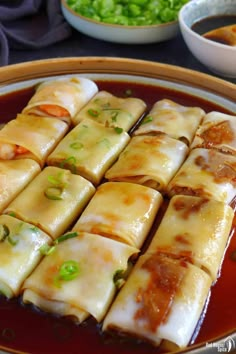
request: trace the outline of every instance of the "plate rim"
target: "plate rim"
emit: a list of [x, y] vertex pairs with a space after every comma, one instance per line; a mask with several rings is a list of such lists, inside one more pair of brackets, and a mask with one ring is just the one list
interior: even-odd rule
[[236, 85], [223, 79], [201, 72], [187, 68], [158, 62], [139, 59], [111, 57], [93, 56], [85, 56], [81, 57], [63, 57], [37, 60], [8, 65], [0, 68], [0, 86], [6, 85], [30, 79], [39, 77], [46, 77], [52, 75], [74, 74], [76, 70], [81, 74], [86, 72], [93, 73], [104, 73], [109, 71], [112, 74], [124, 74], [136, 76], [141, 76], [162, 79], [167, 81], [180, 82], [183, 84], [188, 85], [212, 92], [235, 102], [236, 100]]

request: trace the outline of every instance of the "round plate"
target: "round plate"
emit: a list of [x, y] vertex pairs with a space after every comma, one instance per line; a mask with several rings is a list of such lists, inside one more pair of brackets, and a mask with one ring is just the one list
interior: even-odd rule
[[[235, 85], [229, 82], [205, 74], [174, 66], [140, 60], [96, 57], [83, 57], [81, 58], [66, 58], [42, 60], [18, 64], [0, 68], [0, 95], [21, 89], [25, 87], [29, 87], [47, 77], [62, 75], [78, 75], [88, 77], [95, 80], [105, 80], [120, 81], [149, 84], [160, 87], [173, 89], [211, 102], [236, 114], [236, 94]], [[235, 331], [229, 333], [222, 333], [221, 338], [217, 338], [212, 342], [194, 346], [186, 350], [180, 352], [182, 353], [207, 354], [219, 352], [222, 347], [229, 352], [236, 344], [236, 340]], [[3, 341], [3, 332], [10, 325], [8, 320], [5, 325], [6, 311], [2, 317], [1, 312], [5, 310], [0, 308], [0, 353], [7, 351], [18, 353], [24, 353], [25, 347], [16, 347], [11, 345], [11, 341]], [[49, 330], [53, 330], [58, 336], [58, 341], [55, 347], [55, 353], [66, 353], [62, 348], [62, 343], [66, 338], [71, 329], [70, 325], [63, 327], [59, 321], [57, 326], [52, 327], [51, 321], [46, 319], [45, 322]], [[90, 353], [96, 350], [96, 354], [113, 354], [111, 350], [100, 342], [94, 343], [89, 340], [90, 334], [93, 339], [93, 331], [88, 333], [86, 338], [88, 347], [86, 353]], [[22, 324], [26, 326], [25, 341], [29, 340], [30, 335], [38, 329], [33, 327], [29, 323], [25, 323], [22, 317]], [[124, 354], [138, 354], [144, 351], [135, 350], [126, 348]], [[85, 350], [80, 351], [80, 342], [77, 347], [70, 354], [76, 353], [85, 354]], [[40, 353], [35, 342], [35, 349], [30, 350], [30, 353]], [[158, 354], [158, 350], [151, 348], [150, 353]], [[45, 353], [50, 353], [47, 350], [47, 342], [45, 342]], [[86, 331], [85, 327], [81, 325], [81, 332]], [[13, 312], [15, 307], [20, 305], [13, 303]], [[40, 337], [38, 340], [42, 341], [45, 339]], [[41, 314], [34, 314], [37, 316], [44, 316]], [[23, 316], [25, 309], [22, 309]]]

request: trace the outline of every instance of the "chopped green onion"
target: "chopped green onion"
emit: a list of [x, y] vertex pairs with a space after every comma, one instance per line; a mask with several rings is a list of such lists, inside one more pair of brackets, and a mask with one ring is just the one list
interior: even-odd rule
[[78, 232], [72, 232], [63, 235], [59, 237], [55, 240], [53, 241], [53, 245], [51, 246], [47, 244], [44, 245], [40, 247], [40, 253], [44, 255], [48, 255], [52, 253], [56, 249], [56, 245], [57, 245], [62, 242], [68, 239], [73, 238], [78, 236]]
[[153, 117], [151, 116], [147, 116], [142, 120], [141, 125], [143, 125], [153, 121]]
[[13, 246], [14, 246], [19, 242], [19, 238], [16, 236], [20, 236], [16, 234], [12, 235], [8, 235], [7, 239], [9, 243]]
[[93, 109], [88, 109], [88, 114], [92, 116], [93, 117], [98, 117], [100, 113], [99, 110]]
[[77, 169], [76, 168], [76, 158], [73, 156], [71, 156], [61, 162], [60, 164], [60, 168], [65, 168], [65, 166], [69, 165], [70, 169], [72, 173], [76, 174]]
[[55, 200], [59, 200], [63, 199], [62, 196], [64, 189], [67, 185], [67, 181], [68, 175], [67, 175], [64, 170], [63, 172], [58, 173], [57, 176], [51, 175], [48, 176], [48, 181], [52, 186], [47, 187], [44, 192], [44, 194], [48, 199]]
[[68, 233], [61, 236], [57, 238], [54, 242], [54, 244], [57, 244], [71, 238], [77, 237], [78, 236], [78, 232], [70, 232], [72, 233]]
[[111, 120], [112, 122], [116, 122], [117, 120], [118, 115], [121, 113], [123, 113], [129, 116], [130, 117], [132, 117], [131, 113], [118, 108], [105, 108], [103, 109], [104, 113], [106, 111], [110, 111], [111, 113]]
[[67, 0], [68, 6], [74, 11], [85, 17], [105, 23], [112, 23], [117, 25], [140, 26], [153, 25], [177, 20], [179, 11], [182, 6], [190, 0], [116, 0]]
[[111, 118], [112, 122], [116, 122], [117, 121], [117, 117], [119, 113], [120, 112], [113, 112], [111, 116]]
[[3, 242], [6, 238], [7, 237], [9, 236], [10, 231], [8, 227], [4, 224], [1, 224], [0, 227], [0, 242]]
[[60, 179], [59, 178], [52, 175], [49, 175], [47, 178], [49, 183], [54, 184], [52, 185], [57, 185], [61, 183]]
[[104, 111], [108, 111], [115, 112], [118, 111], [116, 112], [123, 111], [119, 108], [112, 108], [109, 106], [105, 107], [104, 105], [103, 110]]
[[118, 127], [114, 127], [114, 129], [117, 134], [121, 134], [123, 132], [123, 128]]
[[67, 281], [73, 280], [74, 279], [79, 275], [80, 271], [79, 263], [73, 260], [67, 260], [69, 261], [65, 261], [61, 266], [59, 270], [59, 275], [60, 279]]
[[65, 172], [66, 171], [62, 171], [57, 174], [57, 176], [49, 175], [47, 179], [48, 179], [48, 182], [54, 186], [59, 187], [64, 187], [62, 188], [66, 187], [68, 180], [67, 182], [68, 176]]
[[47, 196], [45, 197], [51, 200], [60, 200], [64, 199], [62, 197], [63, 189], [59, 187], [49, 187], [44, 191], [44, 195]]
[[124, 277], [125, 271], [122, 269], [120, 269], [116, 271], [113, 276], [113, 281], [116, 287], [119, 288], [124, 284]]
[[78, 150], [83, 148], [84, 146], [82, 143], [78, 142], [74, 142], [70, 144], [70, 146], [73, 150], [74, 149]]
[[45, 245], [41, 246], [39, 250], [42, 255], [48, 255], [52, 253], [53, 251], [54, 253], [55, 247], [56, 246], [51, 246], [47, 244], [43, 244]]
[[76, 163], [76, 158], [73, 156], [68, 157], [66, 160], [65, 158], [65, 162], [68, 162], [73, 161], [71, 162]]

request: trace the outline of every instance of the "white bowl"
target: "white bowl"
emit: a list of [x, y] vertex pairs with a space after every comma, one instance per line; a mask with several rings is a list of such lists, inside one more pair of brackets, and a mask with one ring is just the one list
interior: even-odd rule
[[159, 42], [163, 41], [168, 40], [176, 36], [179, 30], [178, 21], [171, 22], [157, 25], [143, 26], [132, 26], [118, 25], [99, 22], [86, 17], [80, 15], [71, 9], [67, 4], [65, 0], [61, 0], [61, 9], [64, 16], [67, 22], [74, 28], [80, 32], [97, 39], [113, 42], [119, 43], [130, 44], [143, 44]]
[[236, 15], [236, 0], [193, 0], [183, 6], [179, 13], [179, 24], [182, 35], [189, 49], [196, 58], [213, 72], [221, 76], [236, 78], [236, 47], [218, 43], [207, 39], [193, 31], [190, 27], [197, 21], [210, 16], [222, 15]]

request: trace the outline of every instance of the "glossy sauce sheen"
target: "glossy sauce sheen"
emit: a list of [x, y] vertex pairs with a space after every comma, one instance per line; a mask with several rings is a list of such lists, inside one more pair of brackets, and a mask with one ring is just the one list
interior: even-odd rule
[[[26, 352], [31, 352], [35, 354], [49, 353], [92, 354], [158, 354], [164, 352], [159, 349], [137, 341], [111, 337], [100, 332], [100, 327], [91, 319], [77, 327], [71, 320], [58, 318], [39, 311], [34, 311], [30, 306], [22, 305], [20, 299], [6, 300], [0, 296], [0, 348], [9, 348]], [[236, 327], [236, 262], [231, 256], [236, 250], [236, 235], [232, 234], [225, 256], [220, 277], [212, 289], [206, 315], [197, 335], [194, 343], [200, 343], [204, 341], [211, 342], [219, 335], [235, 331]], [[231, 112], [208, 101], [175, 91], [146, 85], [122, 82], [117, 83], [105, 82], [96, 82], [100, 88], [123, 98], [131, 90], [133, 96], [142, 98], [148, 105], [148, 110], [158, 100], [165, 98], [190, 106], [199, 106], [207, 112], [215, 110], [230, 114]], [[22, 110], [33, 93], [34, 89], [27, 89], [0, 97], [0, 122], [15, 118], [16, 114]], [[236, 225], [235, 217], [233, 231]], [[164, 213], [166, 205], [162, 207]], [[158, 216], [155, 226], [158, 224]]]
[[[220, 16], [214, 16], [205, 18], [199, 21], [198, 21], [192, 25], [192, 30], [201, 35], [203, 35], [210, 31], [221, 28], [226, 26], [235, 25], [236, 27], [236, 15], [222, 15]], [[207, 38], [223, 44], [226, 44], [231, 45], [228, 41], [228, 37], [226, 36], [213, 36]]]

